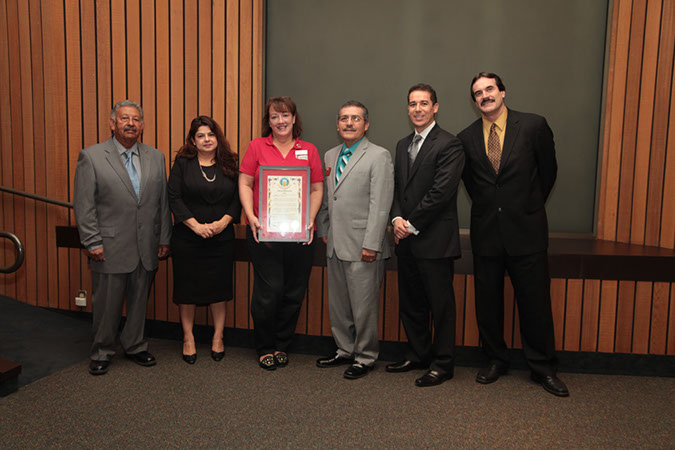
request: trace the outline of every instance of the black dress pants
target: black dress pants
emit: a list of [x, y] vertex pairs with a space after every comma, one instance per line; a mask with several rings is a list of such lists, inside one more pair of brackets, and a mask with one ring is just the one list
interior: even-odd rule
[[504, 340], [504, 278], [507, 271], [512, 283], [519, 315], [521, 337], [525, 356], [532, 371], [544, 375], [555, 375], [557, 368], [550, 291], [550, 281], [547, 251], [530, 255], [512, 256], [505, 254], [497, 256], [483, 256], [474, 254], [476, 313], [481, 342], [483, 347], [491, 361], [504, 368], [508, 367], [509, 363], [506, 344]]
[[[456, 310], [453, 286], [454, 262], [452, 258], [427, 259], [414, 257], [405, 243], [401, 242], [398, 247], [399, 310], [408, 341], [409, 351], [406, 356], [408, 360], [421, 363], [443, 374], [452, 374], [454, 369]], [[430, 319], [433, 321], [433, 339]]]
[[251, 230], [247, 227], [247, 246], [254, 270], [254, 284], [251, 302], [251, 312], [254, 323], [254, 336], [256, 350], [259, 356], [279, 351], [286, 351], [293, 337], [311, 271], [314, 246], [291, 242], [255, 242]]

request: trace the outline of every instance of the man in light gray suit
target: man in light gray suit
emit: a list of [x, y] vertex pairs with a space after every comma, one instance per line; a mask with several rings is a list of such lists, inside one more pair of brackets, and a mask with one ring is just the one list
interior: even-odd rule
[[169, 251], [171, 220], [168, 204], [165, 161], [164, 155], [156, 149], [138, 142], [143, 130], [143, 113], [139, 104], [126, 100], [116, 104], [111, 112], [110, 125], [113, 136], [106, 141], [84, 149], [79, 154], [74, 183], [74, 210], [81, 242], [86, 249], [92, 274], [93, 341], [89, 370], [94, 376], [107, 373], [110, 360], [115, 354], [113, 349], [121, 316], [124, 296], [126, 297], [127, 321], [120, 335], [120, 342], [127, 357], [141, 366], [153, 366], [157, 361], [148, 351], [148, 345], [144, 337], [145, 312], [149, 290], [158, 265], [158, 259], [166, 257]]
[[337, 129], [344, 143], [328, 151], [325, 156], [326, 176], [325, 189], [322, 206], [317, 217], [318, 236], [322, 237], [327, 246], [327, 265], [330, 318], [332, 333], [338, 348], [336, 355], [318, 359], [316, 363], [319, 368], [331, 367], [343, 364], [351, 364], [343, 374], [346, 379], [356, 379], [365, 376], [373, 367], [379, 353], [378, 318], [380, 286], [384, 275], [384, 260], [390, 256], [390, 248], [385, 235], [394, 190], [394, 173], [391, 155], [389, 151], [370, 142], [364, 135], [369, 126], [367, 109], [361, 102], [349, 101], [340, 108], [337, 121]]

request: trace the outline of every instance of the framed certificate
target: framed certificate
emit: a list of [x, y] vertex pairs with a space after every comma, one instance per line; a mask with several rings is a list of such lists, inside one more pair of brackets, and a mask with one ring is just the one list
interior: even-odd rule
[[259, 166], [259, 220], [261, 227], [258, 236], [259, 241], [281, 241], [308, 242], [310, 238], [310, 233], [307, 229], [309, 213], [310, 167], [303, 167]]

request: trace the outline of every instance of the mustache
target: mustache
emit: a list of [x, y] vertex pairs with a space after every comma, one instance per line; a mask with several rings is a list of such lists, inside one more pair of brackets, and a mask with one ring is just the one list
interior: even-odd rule
[[494, 99], [492, 98], [486, 98], [481, 101], [481, 106], [482, 106], [487, 103], [490, 102], [494, 102]]
[[137, 131], [137, 128], [134, 126], [126, 126], [123, 131]]

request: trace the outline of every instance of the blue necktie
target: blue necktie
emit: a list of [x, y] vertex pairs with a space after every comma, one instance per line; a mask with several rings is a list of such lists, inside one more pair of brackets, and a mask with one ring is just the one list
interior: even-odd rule
[[343, 153], [338, 162], [337, 168], [336, 171], [336, 183], [339, 181], [340, 177], [350, 158], [352, 154], [352, 150], [350, 149], [346, 149]]
[[138, 174], [134, 165], [133, 166], [132, 153], [131, 149], [124, 152], [125, 160], [125, 167], [129, 175], [132, 184], [138, 198], [140, 198], [140, 183], [139, 179]]

